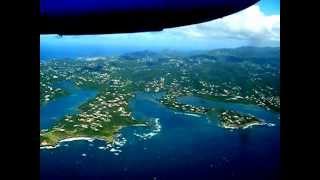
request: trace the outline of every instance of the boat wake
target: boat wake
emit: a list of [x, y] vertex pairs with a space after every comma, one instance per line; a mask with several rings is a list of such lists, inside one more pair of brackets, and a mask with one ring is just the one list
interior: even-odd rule
[[193, 113], [177, 112], [174, 112], [174, 114], [182, 115], [189, 116], [197, 117], [201, 117], [201, 115]]

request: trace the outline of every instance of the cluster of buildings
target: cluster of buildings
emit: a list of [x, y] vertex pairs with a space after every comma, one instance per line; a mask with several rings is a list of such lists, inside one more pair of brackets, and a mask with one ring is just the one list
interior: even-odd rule
[[232, 111], [226, 110], [228, 111], [224, 111], [219, 115], [221, 120], [220, 119], [220, 124], [225, 128], [232, 128], [230, 129], [236, 128], [234, 129], [241, 128], [245, 128], [254, 125], [259, 125], [263, 123], [263, 122], [255, 117], [254, 116], [241, 114], [234, 111]]
[[188, 104], [179, 103], [176, 98], [175, 96], [167, 95], [165, 96], [163, 96], [160, 100], [161, 103], [170, 108], [177, 109], [175, 110], [181, 111], [194, 113], [198, 113], [203, 114], [207, 112], [209, 110], [205, 108], [200, 106], [195, 106]]
[[[75, 127], [80, 127], [85, 129], [89, 128], [93, 130], [93, 131], [97, 131], [104, 128], [108, 128], [110, 122], [119, 120], [118, 117], [129, 118], [131, 121], [131, 113], [127, 109], [128, 101], [127, 103], [128, 98], [133, 96], [129, 93], [123, 93], [125, 94], [117, 93], [113, 93], [109, 91], [105, 91], [99, 95], [92, 101], [86, 104], [81, 107], [82, 112], [77, 115], [73, 120], [78, 122], [73, 125]], [[65, 121], [72, 121], [72, 119], [66, 118]]]
[[160, 80], [154, 80], [150, 82], [146, 82], [144, 86], [144, 90], [147, 92], [151, 92], [150, 91], [154, 92], [158, 92], [162, 90], [164, 90], [164, 85], [165, 87], [164, 81], [165, 83], [165, 78], [163, 77], [161, 77]]

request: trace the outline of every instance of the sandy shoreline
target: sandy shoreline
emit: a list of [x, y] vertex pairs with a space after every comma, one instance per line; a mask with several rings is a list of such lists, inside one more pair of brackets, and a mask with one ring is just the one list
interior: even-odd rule
[[74, 141], [83, 140], [91, 142], [95, 141], [93, 140], [97, 138], [80, 137], [76, 137], [74, 138], [67, 138], [59, 141], [59, 143], [63, 142], [67, 142]]
[[40, 146], [40, 149], [54, 149], [60, 146], [59, 144], [55, 146]]
[[52, 145], [46, 146], [40, 146], [40, 149], [52, 149], [56, 148], [60, 146], [60, 143], [66, 142], [77, 141], [84, 141], [93, 142], [95, 140], [101, 140], [105, 141], [105, 139], [97, 138], [81, 137], [76, 137], [72, 138], [67, 138], [59, 141], [57, 145], [55, 146], [50, 146]]

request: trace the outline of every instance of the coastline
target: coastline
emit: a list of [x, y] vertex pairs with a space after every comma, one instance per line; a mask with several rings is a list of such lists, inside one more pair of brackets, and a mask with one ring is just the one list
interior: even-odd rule
[[92, 142], [94, 141], [94, 138], [84, 137], [75, 137], [73, 138], [67, 138], [59, 141], [59, 143], [64, 142], [76, 141], [80, 140]]
[[245, 129], [249, 128], [253, 126], [262, 126], [267, 124], [263, 122], [255, 122], [253, 123], [247, 124], [241, 127], [230, 126], [222, 125], [220, 126], [226, 129]]
[[147, 127], [147, 125], [145, 124], [135, 124], [130, 126], [139, 127]]
[[[122, 129], [129, 126], [118, 126], [120, 127], [116, 128], [115, 132], [112, 136], [103, 138], [101, 137], [76, 137], [66, 138], [58, 141], [56, 145], [55, 146], [51, 145], [45, 145], [41, 146], [40, 144], [40, 149], [54, 149], [60, 147], [60, 144], [64, 142], [80, 141], [84, 141], [93, 142], [94, 140], [98, 140], [105, 141], [107, 143], [111, 143], [113, 142], [116, 135]], [[137, 125], [132, 125], [135, 126], [147, 126], [143, 124], [135, 124]]]
[[94, 138], [86, 137], [72, 137], [74, 138], [69, 138], [63, 139], [59, 141], [58, 141], [57, 145], [54, 146], [50, 145], [44, 146], [40, 146], [40, 149], [54, 149], [60, 147], [60, 143], [66, 142], [79, 141], [84, 141], [93, 142], [94, 140], [98, 140], [107, 141], [106, 139], [98, 138], [92, 137]]
[[40, 150], [43, 149], [54, 149], [60, 146], [58, 143], [56, 146], [40, 146]]

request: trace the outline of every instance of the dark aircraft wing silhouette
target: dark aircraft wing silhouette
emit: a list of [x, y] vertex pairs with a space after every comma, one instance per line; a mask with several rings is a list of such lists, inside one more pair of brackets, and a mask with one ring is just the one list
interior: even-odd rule
[[259, 0], [40, 0], [40, 34], [80, 35], [85, 34], [97, 34], [126, 33], [152, 31], [160, 31], [166, 28], [176, 27], [185, 25], [189, 25], [208, 21], [226, 16], [244, 9], [256, 3]]

